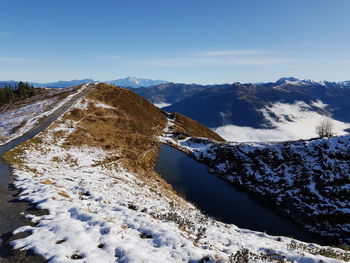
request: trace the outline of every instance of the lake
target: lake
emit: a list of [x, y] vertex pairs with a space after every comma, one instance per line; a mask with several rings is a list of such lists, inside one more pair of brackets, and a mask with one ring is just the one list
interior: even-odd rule
[[180, 151], [167, 145], [162, 144], [155, 170], [162, 175], [165, 180], [172, 185], [175, 190], [182, 195], [189, 201], [193, 203], [206, 214], [223, 222], [233, 224], [239, 227], [257, 231], [266, 232], [266, 234], [292, 237], [306, 242], [325, 243], [321, 239], [305, 230], [301, 227], [275, 210], [269, 205], [248, 193], [238, 189], [231, 184], [208, 172], [207, 167], [203, 164], [196, 161]]

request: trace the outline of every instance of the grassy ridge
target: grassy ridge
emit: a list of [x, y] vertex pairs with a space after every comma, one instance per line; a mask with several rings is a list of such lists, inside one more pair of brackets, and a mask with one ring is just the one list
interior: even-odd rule
[[202, 137], [212, 139], [218, 141], [226, 141], [216, 133], [200, 123], [192, 119], [178, 113], [173, 113], [173, 114], [175, 118], [175, 127], [174, 134], [177, 135], [182, 134], [193, 137]]

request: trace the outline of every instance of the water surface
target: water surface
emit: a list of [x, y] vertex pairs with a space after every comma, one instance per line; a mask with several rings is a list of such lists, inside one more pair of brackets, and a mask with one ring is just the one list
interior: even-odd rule
[[204, 164], [198, 162], [176, 149], [167, 145], [162, 145], [156, 167], [156, 171], [163, 175], [164, 179], [172, 185], [174, 189], [195, 205], [205, 213], [223, 222], [234, 224], [241, 228], [265, 232], [272, 235], [280, 235], [292, 237], [303, 241], [310, 242], [323, 243], [323, 241], [316, 237], [276, 211], [265, 202], [261, 202], [254, 196], [240, 190], [216, 176], [208, 173], [207, 168]]

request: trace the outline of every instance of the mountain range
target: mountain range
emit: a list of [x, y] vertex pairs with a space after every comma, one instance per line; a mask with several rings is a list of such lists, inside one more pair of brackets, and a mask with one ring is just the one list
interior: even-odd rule
[[[100, 81], [105, 83], [112, 84], [118, 86], [134, 88], [151, 86], [158, 85], [163, 83], [167, 83], [167, 81], [162, 80], [158, 80], [146, 79], [134, 77], [125, 77], [127, 78], [123, 78], [107, 81]], [[100, 82], [89, 78], [91, 79], [82, 79], [66, 81], [61, 81], [44, 83], [34, 82], [27, 82], [30, 84], [36, 87], [64, 88], [83, 84], [91, 82]], [[6, 85], [13, 85], [19, 82], [17, 81], [11, 80], [9, 81], [0, 81], [0, 88], [5, 86]]]
[[156, 104], [169, 105], [162, 109], [168, 112], [178, 112], [194, 119], [213, 129], [226, 139], [236, 141], [268, 141], [298, 139], [307, 139], [316, 137], [316, 126], [325, 118], [332, 118], [335, 134], [345, 134], [344, 130], [350, 128], [350, 118], [349, 114], [350, 108], [350, 81], [338, 82], [318, 82], [310, 80], [301, 80], [291, 77], [279, 79], [275, 82], [259, 83], [240, 83], [213, 85], [180, 84], [170, 83], [144, 88], [134, 89], [135, 92]]
[[[158, 106], [169, 112], [177, 112], [190, 117], [213, 129], [227, 140], [236, 141], [275, 141], [305, 139], [317, 137], [316, 128], [326, 117], [332, 119], [334, 135], [344, 135], [350, 128], [349, 106], [350, 92], [350, 81], [337, 82], [323, 81], [302, 80], [292, 77], [283, 77], [274, 82], [258, 83], [242, 83], [205, 85], [195, 84], [173, 83], [165, 81], [129, 77], [105, 82], [106, 83], [127, 88], [142, 96]], [[62, 81], [47, 83], [30, 83], [38, 87], [52, 87], [61, 88], [78, 85], [89, 82], [97, 82], [92, 79], [81, 79], [83, 80]], [[0, 87], [6, 84], [15, 84], [15, 81], [0, 82]]]
[[[327, 244], [338, 245], [349, 245], [348, 235], [349, 209], [348, 195], [349, 189], [349, 136], [340, 136], [304, 141], [276, 143], [237, 143], [227, 142], [216, 133], [192, 119], [178, 113], [164, 112], [142, 97], [127, 89], [103, 83], [90, 83], [67, 89], [39, 89], [40, 93], [8, 105], [1, 110], [3, 142], [12, 141], [0, 149], [1, 154], [6, 152], [0, 160], [4, 177], [2, 181], [0, 215], [1, 223], [0, 238], [8, 250], [10, 262], [66, 262], [70, 259], [92, 262], [115, 262], [116, 258], [128, 262], [171, 262], [349, 262], [350, 254], [340, 249], [297, 241], [297, 237], [276, 236], [243, 228], [239, 224], [226, 223], [202, 210], [199, 202], [194, 205], [186, 200], [186, 195], [178, 194], [172, 183], [154, 169], [159, 160], [161, 145], [173, 146], [206, 165], [209, 170], [253, 197], [257, 197], [261, 202], [259, 209], [252, 209], [252, 214], [243, 220], [253, 218], [260, 223], [262, 216], [260, 210], [265, 203], [277, 213], [282, 213], [309, 231], [327, 237]], [[202, 193], [212, 202], [212, 195], [228, 196], [222, 191], [216, 191], [215, 182], [224, 182], [213, 176], [214, 181], [207, 181], [211, 189]], [[171, 173], [180, 166], [171, 166], [180, 160], [170, 155], [165, 163]], [[198, 163], [185, 167], [191, 174], [199, 172], [193, 169]], [[321, 110], [327, 107], [317, 100], [313, 105]], [[216, 206], [226, 210], [228, 206], [218, 202]], [[33, 204], [30, 208], [16, 198]], [[275, 224], [274, 217], [267, 218], [268, 223]], [[214, 89], [232, 89], [231, 85]], [[189, 98], [214, 88], [207, 88]], [[28, 250], [35, 259], [28, 258]], [[323, 242], [323, 238], [319, 237], [316, 242]], [[206, 180], [201, 177], [196, 184]], [[236, 198], [228, 199], [237, 202]]]

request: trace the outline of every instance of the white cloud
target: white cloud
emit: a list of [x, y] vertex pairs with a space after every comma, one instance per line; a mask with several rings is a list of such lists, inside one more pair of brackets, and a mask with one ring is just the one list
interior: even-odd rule
[[210, 51], [198, 53], [199, 56], [232, 56], [246, 55], [261, 54], [261, 52], [260, 51], [252, 50], [224, 50], [220, 51]]
[[212, 51], [195, 52], [188, 54], [183, 54], [168, 56], [139, 57], [115, 55], [103, 55], [102, 57], [109, 60], [123, 61], [123, 63], [146, 66], [155, 67], [197, 67], [220, 66], [231, 66], [246, 65], [257, 66], [288, 63], [295, 59], [280, 57], [270, 52], [266, 52], [255, 50], [210, 50]]
[[252, 52], [244, 51], [220, 51], [216, 52], [213, 51], [209, 52], [195, 54], [191, 54], [187, 56], [159, 58], [147, 59], [139, 61], [139, 63], [150, 66], [159, 67], [194, 67], [217, 66], [225, 66], [248, 65], [256, 66], [259, 65], [266, 65], [287, 63], [292, 61], [292, 59], [269, 56], [261, 54], [251, 51]]
[[[213, 130], [227, 140], [239, 142], [256, 142], [279, 141], [304, 139], [308, 139], [317, 137], [316, 128], [324, 118], [325, 116], [315, 111], [311, 111], [311, 106], [303, 102], [297, 102], [293, 104], [276, 103], [269, 107], [267, 107], [261, 110], [266, 120], [274, 127], [270, 129], [256, 129], [249, 127], [245, 127], [232, 125], [228, 125], [217, 128]], [[350, 128], [350, 124], [335, 120], [332, 120], [335, 135], [342, 135], [347, 133], [343, 130]], [[312, 102], [312, 106], [319, 107], [320, 109], [324, 109], [325, 105], [322, 101]]]

